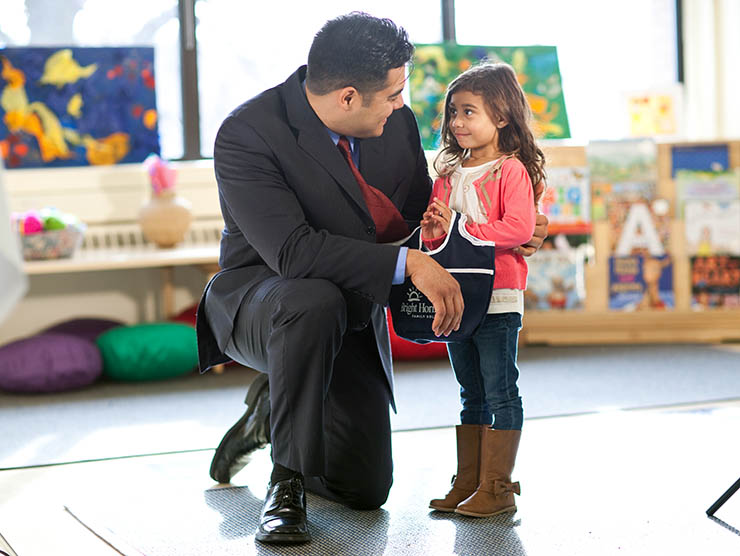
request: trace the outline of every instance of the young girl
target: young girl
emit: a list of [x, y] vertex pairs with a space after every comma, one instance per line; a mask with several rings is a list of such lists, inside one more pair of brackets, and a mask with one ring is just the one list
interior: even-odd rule
[[435, 168], [440, 176], [435, 182], [431, 202], [421, 221], [423, 239], [428, 248], [439, 246], [448, 229], [452, 210], [468, 215], [467, 230], [476, 237], [495, 242], [495, 265], [494, 288], [487, 315], [472, 339], [447, 345], [454, 372], [461, 387], [461, 425], [456, 427], [458, 466], [450, 492], [443, 498], [430, 501], [431, 509], [483, 517], [516, 510], [513, 493], [519, 494], [519, 482], [512, 483], [511, 477], [521, 434], [523, 411], [518, 389], [517, 346], [523, 311], [523, 296], [527, 279], [527, 264], [515, 248], [531, 238], [535, 225], [535, 198], [533, 186], [544, 180], [544, 156], [536, 144], [530, 125], [531, 111], [513, 70], [508, 64], [487, 63], [465, 71], [449, 85], [446, 97], [442, 133], [443, 148], [435, 161]]

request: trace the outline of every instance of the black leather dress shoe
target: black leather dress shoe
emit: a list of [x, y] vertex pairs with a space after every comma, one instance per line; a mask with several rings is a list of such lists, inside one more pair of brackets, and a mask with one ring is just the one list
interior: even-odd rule
[[307, 528], [306, 505], [305, 491], [302, 478], [296, 477], [280, 481], [269, 487], [262, 510], [259, 527], [255, 536], [256, 540], [265, 543], [302, 543], [312, 540]]
[[255, 450], [263, 447], [270, 442], [270, 408], [268, 375], [261, 373], [249, 387], [246, 399], [247, 409], [243, 416], [232, 426], [223, 438], [217, 448], [210, 467], [210, 477], [220, 483], [228, 483], [234, 475], [248, 463], [250, 454]]

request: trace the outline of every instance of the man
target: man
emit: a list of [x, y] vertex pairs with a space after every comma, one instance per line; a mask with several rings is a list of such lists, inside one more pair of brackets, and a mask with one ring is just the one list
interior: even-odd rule
[[[306, 67], [299, 68], [285, 83], [268, 90], [237, 108], [224, 122], [216, 138], [214, 160], [225, 227], [221, 241], [220, 271], [209, 283], [200, 304], [197, 321], [201, 370], [231, 358], [263, 373], [249, 387], [246, 413], [228, 432], [217, 449], [211, 467], [211, 477], [225, 483], [244, 466], [247, 454], [271, 441], [274, 465], [256, 539], [263, 542], [305, 542], [311, 538], [306, 526], [305, 489], [358, 509], [374, 509], [385, 503], [392, 481], [389, 405], [393, 406], [391, 354], [384, 310], [392, 283], [401, 283], [407, 275], [434, 304], [435, 310], [434, 333], [445, 336], [459, 326], [464, 306], [457, 281], [427, 255], [390, 244], [417, 225], [427, 205], [431, 184], [414, 116], [400, 96], [406, 80], [405, 67], [413, 52], [405, 31], [389, 21], [356, 12], [327, 22], [314, 38]], [[541, 226], [533, 246], [522, 249], [533, 252], [547, 233]]]

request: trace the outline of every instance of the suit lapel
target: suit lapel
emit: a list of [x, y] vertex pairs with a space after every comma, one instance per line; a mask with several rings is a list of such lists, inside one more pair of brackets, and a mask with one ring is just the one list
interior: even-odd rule
[[386, 193], [387, 184], [379, 183], [374, 183], [376, 180], [377, 169], [382, 167], [383, 153], [384, 152], [382, 142], [376, 138], [359, 140], [360, 172], [370, 185]]
[[286, 110], [289, 123], [298, 131], [297, 142], [299, 147], [303, 150], [317, 162], [330, 174], [349, 196], [362, 210], [370, 220], [372, 220], [359, 186], [347, 164], [336, 146], [333, 142], [321, 120], [317, 117], [307, 100], [301, 84], [305, 77], [305, 66], [294, 73], [283, 85], [283, 89], [286, 100]]

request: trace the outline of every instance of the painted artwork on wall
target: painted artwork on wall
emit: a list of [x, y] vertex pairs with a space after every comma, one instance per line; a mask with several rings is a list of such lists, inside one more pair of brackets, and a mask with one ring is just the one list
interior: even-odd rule
[[446, 86], [463, 71], [485, 59], [494, 62], [506, 62], [514, 68], [532, 109], [538, 138], [570, 138], [570, 132], [566, 110], [556, 48], [552, 46], [523, 46], [519, 47], [467, 46], [450, 43], [417, 45], [413, 59], [414, 67], [409, 80], [411, 106], [417, 118], [424, 148], [432, 151], [439, 147], [439, 136]]
[[682, 111], [682, 103], [683, 91], [681, 86], [677, 85], [672, 87], [627, 93], [626, 98], [627, 111], [629, 124], [629, 136], [636, 137], [677, 136], [681, 129], [680, 115]]
[[0, 153], [7, 168], [56, 167], [141, 162], [151, 153], [159, 153], [159, 147], [154, 72], [154, 49], [146, 47], [98, 48], [69, 48], [25, 47], [0, 49]]

